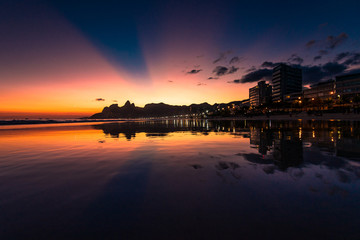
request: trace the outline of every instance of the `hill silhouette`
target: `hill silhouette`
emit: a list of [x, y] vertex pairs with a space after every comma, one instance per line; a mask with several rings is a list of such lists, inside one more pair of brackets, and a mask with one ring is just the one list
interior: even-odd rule
[[186, 105], [177, 106], [179, 105], [170, 105], [163, 103], [155, 103], [147, 104], [143, 107], [136, 107], [135, 104], [129, 101], [125, 101], [127, 102], [121, 107], [118, 106], [118, 104], [113, 104], [108, 107], [105, 107], [102, 111], [91, 116], [88, 118], [95, 119], [100, 119], [123, 118], [128, 118], [151, 117], [157, 117], [179, 115], [183, 115], [202, 112], [208, 110], [210, 111], [215, 109], [220, 104], [211, 105], [207, 103]]

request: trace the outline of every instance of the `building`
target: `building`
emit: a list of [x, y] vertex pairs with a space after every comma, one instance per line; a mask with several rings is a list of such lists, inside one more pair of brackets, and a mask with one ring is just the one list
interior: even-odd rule
[[271, 103], [272, 89], [272, 87], [264, 81], [260, 81], [257, 86], [254, 87], [249, 89], [249, 93], [250, 105], [253, 106], [258, 106]]
[[240, 107], [250, 107], [250, 99], [246, 99], [242, 100], [240, 104], [239, 103]]
[[310, 86], [310, 89], [306, 89], [303, 91], [303, 95], [304, 99], [311, 100], [319, 99], [322, 100], [330, 100], [334, 98], [335, 94], [335, 81], [333, 80], [327, 80], [329, 81], [321, 82], [317, 83]]
[[285, 64], [280, 64], [273, 69], [272, 82], [273, 83], [272, 90], [272, 98], [273, 102], [277, 102], [284, 101], [284, 97], [285, 95], [302, 91], [302, 70], [298, 68], [291, 67]]
[[303, 92], [293, 92], [295, 93], [286, 94], [284, 97], [284, 102], [293, 103], [301, 103], [303, 98]]
[[258, 85], [249, 89], [249, 95], [250, 105], [253, 106], [258, 106], [259, 104], [259, 96]]
[[337, 97], [354, 97], [360, 95], [360, 73], [356, 74], [351, 74], [339, 76], [336, 77], [335, 88]]
[[270, 104], [272, 101], [272, 86], [270, 84], [266, 84], [265, 81], [262, 81], [258, 83], [259, 89], [259, 94], [260, 96], [259, 101], [260, 105], [266, 104]]

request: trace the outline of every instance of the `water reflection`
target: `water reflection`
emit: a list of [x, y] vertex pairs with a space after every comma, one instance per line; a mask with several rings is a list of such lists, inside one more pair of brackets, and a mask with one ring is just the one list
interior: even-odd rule
[[[292, 166], [301, 164], [303, 160], [303, 147], [316, 147], [337, 156], [352, 158], [358, 158], [360, 155], [360, 149], [356, 147], [360, 145], [360, 122], [320, 121], [220, 121], [198, 120], [187, 120], [146, 121], [142, 122], [108, 123], [93, 126], [93, 128], [102, 130], [104, 134], [113, 138], [119, 138], [124, 137], [128, 140], [134, 139], [137, 133], [146, 133], [146, 137], [166, 137], [169, 133], [178, 132], [190, 132], [197, 134], [207, 135], [211, 132], [218, 133], [228, 133], [231, 135], [246, 138], [250, 138], [250, 146], [258, 148], [259, 154], [266, 155], [271, 152], [275, 161], [281, 165], [283, 162], [285, 169], [287, 165]], [[290, 158], [292, 162], [288, 162]]]
[[198, 239], [262, 239], [266, 238], [287, 239], [359, 239], [358, 229], [360, 210], [360, 139], [360, 122], [312, 121], [244, 121], [169, 120], [165, 121], [140, 121], [84, 125], [34, 126], [0, 129], [0, 239], [143, 239], [147, 238]]
[[[294, 179], [298, 179], [304, 176], [304, 168], [313, 168], [317, 166], [331, 170], [336, 170], [337, 179], [344, 183], [359, 179], [360, 167], [349, 162], [349, 160], [360, 161], [360, 122], [322, 121], [221, 121], [199, 120], [167, 120], [165, 121], [155, 121], [116, 123], [94, 125], [94, 129], [101, 129], [105, 135], [115, 138], [120, 138], [124, 137], [128, 140], [135, 139], [138, 133], [146, 133], [145, 137], [172, 137], [168, 134], [179, 132], [189, 132], [193, 135], [199, 134], [212, 138], [219, 134], [227, 134], [236, 138], [249, 139], [249, 148], [257, 149], [257, 153], [248, 151], [243, 148], [236, 155], [252, 164], [258, 166], [267, 174], [273, 174], [277, 171], [288, 173]], [[219, 160], [213, 165], [217, 175], [222, 177], [221, 170], [229, 170], [233, 176], [236, 169], [240, 167], [238, 163], [224, 161], [229, 155], [209, 155], [208, 158]], [[195, 170], [205, 168], [200, 163], [189, 164]], [[321, 173], [315, 173], [317, 179], [322, 179]]]

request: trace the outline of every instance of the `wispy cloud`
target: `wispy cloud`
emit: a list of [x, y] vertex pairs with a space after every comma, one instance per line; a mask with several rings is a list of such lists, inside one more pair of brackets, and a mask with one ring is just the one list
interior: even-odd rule
[[230, 50], [220, 53], [220, 56], [216, 59], [213, 61], [213, 65], [214, 64], [226, 59], [228, 57], [226, 56], [232, 53], [232, 52], [233, 51]]
[[316, 43], [318, 41], [315, 40], [311, 40], [309, 41], [304, 45], [308, 48], [309, 48], [313, 47]]
[[300, 57], [296, 54], [292, 54], [288, 60], [286, 60], [290, 63], [302, 64], [304, 62], [303, 58]]
[[232, 58], [231, 59], [229, 62], [229, 64], [234, 64], [240, 62], [240, 58], [236, 56]]
[[337, 36], [328, 36], [326, 40], [327, 48], [332, 49], [336, 48], [338, 46], [344, 42], [348, 37], [349, 36], [345, 33], [342, 33]]
[[[305, 44], [306, 48], [310, 49], [316, 46], [322, 49], [332, 50], [336, 48], [345, 42], [348, 38], [349, 37], [347, 33], [343, 32], [344, 33], [341, 33], [337, 36], [330, 35], [324, 40], [314, 40], [314, 39], [309, 41]], [[324, 52], [320, 52], [319, 55], [325, 55], [329, 52], [325, 50], [320, 50]]]
[[187, 74], [196, 74], [200, 72], [201, 71], [203, 70], [201, 69], [195, 69], [188, 71]]
[[228, 83], [237, 83], [235, 84], [241, 83], [241, 79], [234, 79], [236, 80], [228, 81]]
[[321, 59], [323, 57], [320, 55], [316, 56], [313, 58], [313, 61], [316, 61]]
[[223, 66], [218, 66], [214, 68], [213, 73], [217, 76], [223, 76], [223, 75], [235, 73], [239, 68], [237, 68], [233, 66], [229, 67], [230, 68]]

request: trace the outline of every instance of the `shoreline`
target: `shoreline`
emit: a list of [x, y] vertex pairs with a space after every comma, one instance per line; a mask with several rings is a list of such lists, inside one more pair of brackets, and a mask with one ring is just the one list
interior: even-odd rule
[[327, 113], [320, 116], [314, 115], [309, 115], [306, 113], [298, 113], [300, 114], [284, 115], [274, 115], [268, 116], [264, 115], [247, 117], [242, 116], [236, 117], [221, 117], [199, 118], [186, 118], [168, 117], [150, 118], [114, 119], [83, 119], [61, 120], [53, 120], [49, 119], [43, 120], [0, 120], [0, 126], [17, 125], [24, 125], [47, 124], [75, 123], [91, 123], [104, 122], [137, 121], [149, 121], [172, 120], [181, 120], [179, 119], [188, 120], [208, 120], [212, 121], [225, 120], [245, 120], [264, 121], [268, 120], [285, 121], [303, 120], [330, 121], [360, 121], [360, 114], [356, 114], [350, 113], [351, 114], [337, 113]]
[[130, 121], [127, 119], [93, 119], [89, 120], [85, 119], [81, 119], [63, 120], [54, 120], [50, 119], [42, 120], [41, 119], [37, 120], [19, 120], [13, 119], [15, 120], [0, 120], [0, 126], [19, 125], [26, 125], [55, 124], [74, 123], [90, 123], [95, 122], [93, 123], [100, 122], [113, 122], [126, 121]]
[[283, 115], [271, 115], [268, 117], [265, 115], [256, 116], [248, 117], [240, 117], [218, 118], [213, 118], [211, 119], [227, 120], [225, 119], [238, 120], [254, 120], [258, 121], [269, 120], [288, 121], [295, 120], [309, 120], [330, 121], [360, 121], [360, 114], [356, 114], [330, 113], [323, 114], [319, 116], [315, 115], [309, 115], [306, 113], [300, 113], [298, 114], [293, 114], [290, 116], [289, 114]]

